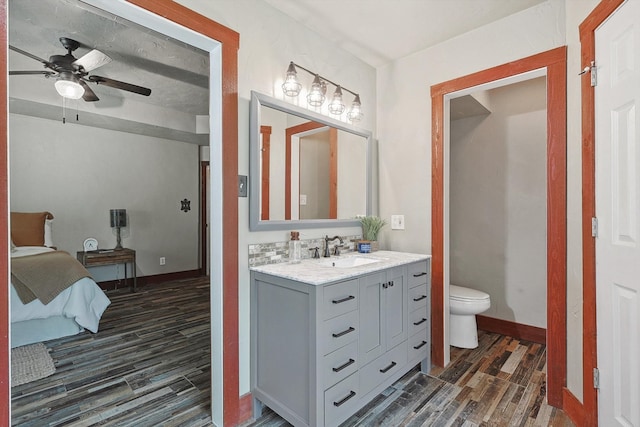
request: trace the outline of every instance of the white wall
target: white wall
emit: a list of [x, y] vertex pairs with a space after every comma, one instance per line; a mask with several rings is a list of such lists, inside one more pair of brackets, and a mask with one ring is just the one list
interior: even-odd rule
[[[14, 114], [9, 114], [10, 174], [10, 205], [12, 211], [49, 211], [54, 214], [53, 239], [58, 248], [72, 254], [83, 249], [83, 240], [88, 237], [96, 237], [101, 248], [113, 248], [117, 240], [109, 221], [109, 209], [126, 208], [129, 224], [122, 231], [122, 245], [137, 250], [137, 269], [140, 276], [198, 269], [199, 163], [198, 146], [191, 144], [71, 124]], [[121, 277], [124, 272], [121, 267], [105, 267], [92, 272], [97, 281], [114, 279], [114, 273]], [[191, 210], [186, 213], [181, 211], [180, 201], [185, 198], [191, 201]], [[159, 266], [160, 256], [166, 257], [166, 265]]]
[[[181, 0], [177, 2], [240, 33], [240, 49], [238, 53], [239, 133], [239, 175], [249, 175], [249, 117], [250, 91], [254, 90], [284, 100], [281, 87], [288, 64], [293, 61], [322, 75], [360, 94], [364, 116], [358, 126], [375, 132], [376, 116], [376, 70], [307, 29], [295, 21], [260, 1], [245, 0], [204, 2], [200, 0]], [[248, 232], [248, 199], [239, 198], [239, 294], [240, 394], [250, 392], [249, 375], [249, 289], [248, 244], [289, 240], [289, 230], [270, 232]], [[300, 239], [318, 238], [327, 234], [353, 235], [361, 233], [361, 228], [301, 230]], [[305, 94], [301, 92], [299, 105], [306, 106]], [[299, 76], [304, 85], [305, 72], [300, 71]], [[351, 103], [351, 97], [345, 94], [345, 103]]]
[[546, 79], [542, 77], [483, 92], [484, 104], [491, 114], [453, 120], [450, 126], [450, 271], [451, 283], [485, 291], [491, 296], [491, 308], [482, 315], [546, 329]]

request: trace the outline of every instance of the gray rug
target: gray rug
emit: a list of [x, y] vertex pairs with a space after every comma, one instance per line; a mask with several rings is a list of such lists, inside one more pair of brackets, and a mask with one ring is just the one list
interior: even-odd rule
[[55, 366], [47, 348], [43, 343], [36, 343], [29, 345], [13, 348], [11, 351], [11, 386], [16, 386], [50, 376], [55, 372]]

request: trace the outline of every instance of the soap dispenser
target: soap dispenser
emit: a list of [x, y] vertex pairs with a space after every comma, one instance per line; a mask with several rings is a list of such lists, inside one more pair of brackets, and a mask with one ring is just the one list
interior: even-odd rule
[[301, 243], [299, 239], [299, 232], [295, 231], [291, 231], [291, 239], [289, 243], [289, 263], [301, 263]]

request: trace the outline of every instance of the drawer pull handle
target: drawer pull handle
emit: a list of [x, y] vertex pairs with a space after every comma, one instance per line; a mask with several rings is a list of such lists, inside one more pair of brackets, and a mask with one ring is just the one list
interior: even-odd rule
[[349, 395], [348, 395], [344, 398], [341, 400], [337, 402], [333, 402], [334, 406], [339, 407], [355, 396], [356, 396], [356, 392], [354, 391], [350, 391]]
[[427, 344], [427, 342], [423, 340], [421, 343], [416, 346], [413, 346], [413, 348], [417, 350], [418, 349], [419, 349], [425, 345]]
[[415, 272], [413, 275], [413, 277], [419, 277], [423, 276], [427, 274], [427, 272], [423, 272], [419, 273], [416, 274]]
[[342, 365], [341, 366], [332, 368], [333, 371], [335, 372], [339, 372], [344, 369], [351, 365], [351, 364], [355, 363], [355, 360], [351, 358], [348, 361]]
[[393, 287], [394, 285], [394, 281], [390, 281], [389, 283], [389, 287]]
[[338, 338], [347, 334], [356, 330], [354, 329], [356, 328], [350, 327], [348, 329], [338, 333], [334, 333], [331, 335], [335, 338]]
[[420, 321], [414, 322], [412, 323], [416, 326], [421, 324], [427, 321], [427, 319], [426, 318], [422, 318]]
[[397, 365], [397, 363], [393, 361], [392, 361], [390, 365], [385, 368], [381, 369], [380, 370], [381, 373], [385, 373]]
[[413, 301], [416, 302], [420, 301], [427, 298], [427, 295], [422, 295], [422, 296], [415, 298], [413, 298]]
[[351, 300], [355, 299], [355, 296], [351, 295], [348, 295], [350, 296], [340, 299], [336, 300], [332, 300], [333, 305], [334, 304], [338, 304]]

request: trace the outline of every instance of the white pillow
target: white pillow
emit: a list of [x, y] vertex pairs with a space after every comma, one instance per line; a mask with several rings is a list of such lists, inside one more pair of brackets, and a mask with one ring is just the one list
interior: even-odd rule
[[44, 245], [48, 247], [53, 247], [54, 245], [52, 239], [52, 224], [53, 220], [49, 219], [45, 219], [44, 230]]

